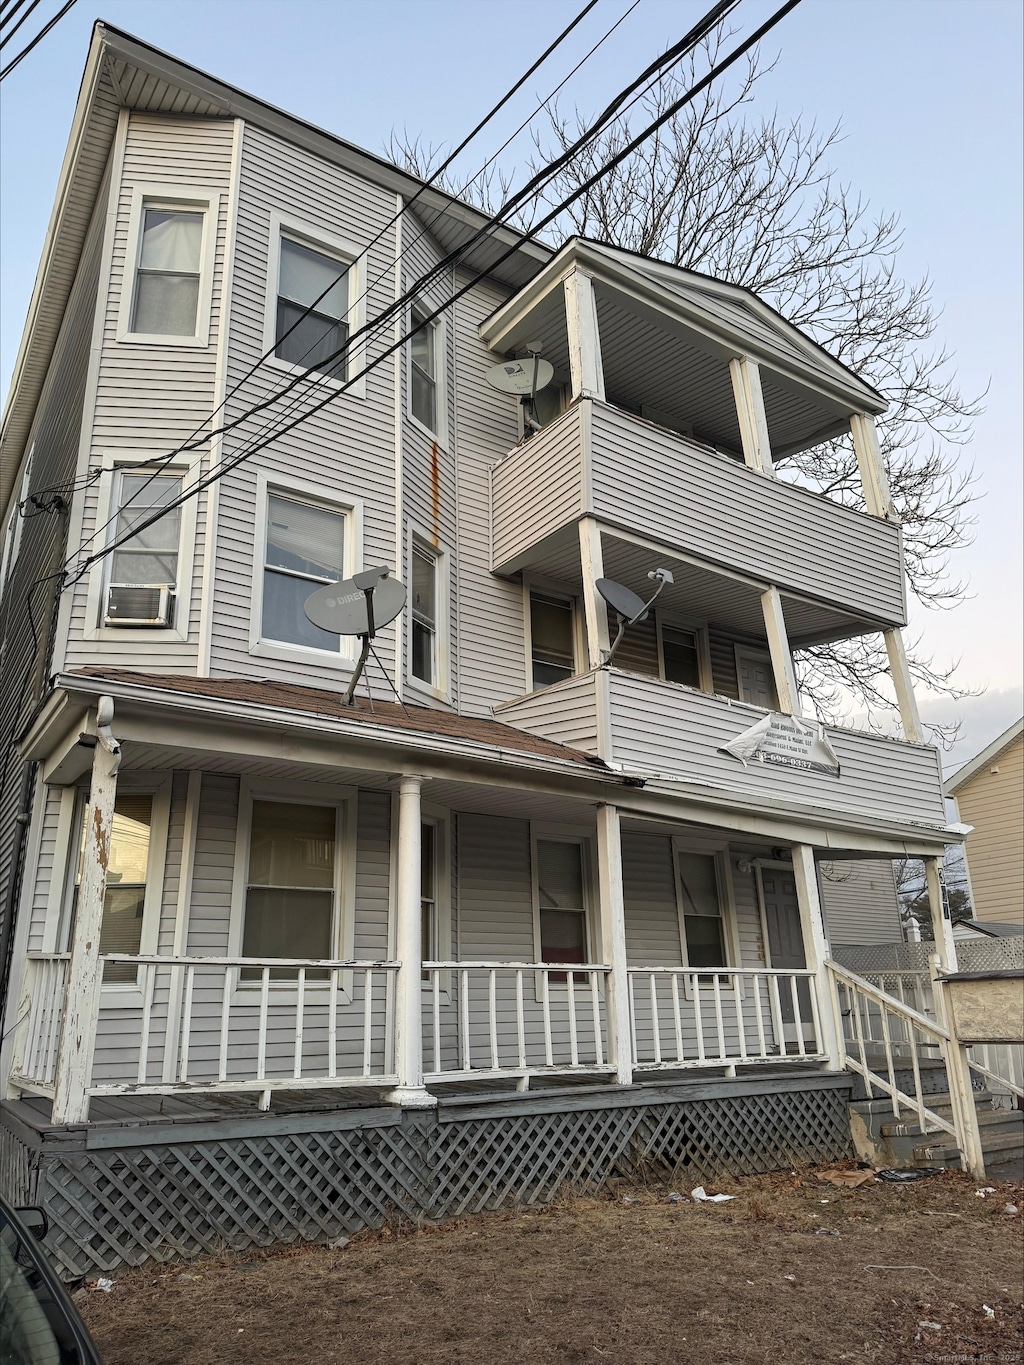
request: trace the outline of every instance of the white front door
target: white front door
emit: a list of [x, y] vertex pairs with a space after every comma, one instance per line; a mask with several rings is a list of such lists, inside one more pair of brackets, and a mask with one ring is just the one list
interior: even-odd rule
[[773, 672], [770, 657], [767, 653], [736, 647], [736, 662], [739, 685], [740, 699], [768, 710], [777, 710], [778, 706]]

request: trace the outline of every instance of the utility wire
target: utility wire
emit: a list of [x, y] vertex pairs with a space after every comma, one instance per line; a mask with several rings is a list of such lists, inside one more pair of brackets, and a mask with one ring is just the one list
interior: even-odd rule
[[[439, 261], [373, 320], [349, 335], [342, 347], [313, 366], [309, 366], [273, 394], [248, 408], [245, 412], [207, 433], [199, 441], [194, 441], [195, 434], [165, 456], [144, 462], [148, 466], [157, 465], [147, 482], [158, 476], [161, 469], [180, 453], [206, 444], [216, 436], [222, 436], [260, 413], [274, 406], [300, 385], [312, 378], [314, 385], [319, 383], [324, 367], [351, 351], [354, 342], [372, 333], [365, 344], [369, 345], [381, 334], [391, 320], [480, 241], [489, 236], [525, 201], [535, 196], [537, 191], [604, 129], [617, 114], [631, 107], [654, 85], [663, 73], [691, 50], [739, 4], [741, 0], [719, 0], [686, 35], [657, 58], [622, 91], [618, 94], [584, 133], [565, 151], [540, 171], [524, 186], [505, 202], [471, 238]], [[116, 513], [79, 546], [76, 555], [87, 545], [94, 543], [97, 538], [115, 519]], [[273, 420], [280, 420], [295, 408], [297, 400]], [[406, 340], [428, 324], [424, 321], [406, 336]], [[630, 103], [626, 103], [647, 81], [647, 86]], [[264, 356], [249, 371], [250, 376], [268, 356]], [[504, 260], [518, 248], [519, 242], [500, 259]], [[351, 387], [351, 382], [343, 385], [342, 392]], [[94, 562], [96, 556], [92, 556], [86, 564]], [[435, 178], [445, 168], [441, 167], [435, 174]], [[233, 392], [244, 382], [244, 376]], [[385, 271], [372, 284], [378, 283]], [[335, 285], [333, 281], [324, 294]], [[176, 505], [174, 499], [167, 507]], [[365, 297], [371, 284], [361, 297]], [[65, 567], [72, 562], [70, 556]]]
[[72, 581], [77, 581], [91, 565], [117, 549], [124, 541], [137, 535], [186, 501], [194, 497], [257, 452], [287, 434], [337, 398], [357, 381], [402, 347], [411, 336], [422, 330], [469, 292], [474, 285], [515, 253], [523, 243], [534, 237], [601, 180], [775, 27], [801, 0], [787, 0], [761, 26], [675, 101], [671, 102], [657, 118], [624, 146], [570, 195], [524, 233], [520, 241], [509, 248], [485, 270], [479, 272], [433, 311], [369, 363], [357, 374], [335, 389], [308, 411], [268, 435], [252, 446], [224, 460], [213, 470], [151, 516], [134, 526], [131, 535], [115, 541], [87, 558], [77, 569]]
[[[42, 0], [34, 0], [27, 11], [0, 41], [0, 50], [9, 41], [37, 7]], [[16, 0], [13, 9], [4, 19], [0, 20], [0, 26], [10, 23], [18, 9], [24, 4], [26, 0]]]
[[[491, 235], [498, 224], [528, 198], [534, 197], [568, 160], [599, 135], [613, 118], [625, 114], [647, 94], [669, 69], [689, 51], [737, 5], [741, 0], [720, 0], [688, 34], [653, 63], [626, 90], [616, 97], [603, 113], [568, 150], [543, 169], [515, 195], [468, 241], [442, 259], [415, 283], [391, 306], [362, 328], [349, 335], [342, 347], [295, 377], [267, 399], [256, 404], [221, 428], [217, 434], [233, 429], [262, 411], [272, 408], [291, 391], [311, 379], [312, 388], [296, 393], [285, 409], [267, 418], [258, 432], [248, 438], [250, 445], [274, 422], [283, 422], [322, 381], [325, 366], [351, 351], [352, 343], [369, 332], [362, 349], [368, 349], [386, 330], [392, 318], [483, 238]], [[624, 106], [623, 101], [653, 71], [653, 78]], [[424, 321], [407, 334], [406, 340], [428, 324]], [[78, 550], [96, 539], [95, 533]]]
[[[77, 0], [68, 0], [62, 8], [10, 62], [0, 70], [0, 82], [13, 71], [32, 51], [73, 6]], [[20, 23], [29, 16], [26, 14], [16, 27], [20, 27]], [[9, 37], [13, 35], [14, 30], [7, 36]]]
[[[190, 434], [183, 443], [166, 454], [119, 466], [122, 470], [137, 467], [151, 469], [149, 477], [128, 501], [134, 501], [168, 464], [181, 453], [204, 446], [224, 429], [213, 430], [200, 437], [203, 429], [244, 385], [265, 363], [326, 296], [404, 214], [408, 212], [429, 187], [437, 182], [474, 137], [498, 112], [566, 38], [598, 1], [591, 0], [488, 114], [402, 206], [334, 280], [307, 306], [286, 331], [276, 338], [272, 346], [252, 364], [216, 407]], [[460, 194], [486, 171], [495, 159], [565, 85], [639, 4], [641, 0], [633, 0], [632, 4], [589, 50], [569, 73], [534, 109], [510, 137], [467, 182]], [[348, 306], [349, 313], [362, 302], [391, 269], [428, 234], [428, 228], [423, 228], [417, 237], [406, 243], [387, 269], [376, 276]], [[92, 532], [78, 549], [94, 542], [116, 519], [116, 514]], [[297, 381], [310, 377], [319, 382], [313, 367], [307, 367]], [[320, 342], [315, 339], [297, 363], [302, 364]], [[431, 226], [445, 213], [443, 208], [437, 211]], [[290, 391], [289, 386], [280, 392], [282, 397]]]

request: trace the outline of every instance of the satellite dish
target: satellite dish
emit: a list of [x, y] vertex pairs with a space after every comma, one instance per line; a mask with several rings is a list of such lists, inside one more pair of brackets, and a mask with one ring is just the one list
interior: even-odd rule
[[535, 356], [529, 359], [502, 361], [487, 370], [485, 377], [490, 386], [502, 392], [522, 396], [528, 396], [550, 384], [554, 376], [554, 369], [551, 363], [539, 357]]
[[[383, 566], [356, 575], [351, 579], [325, 585], [310, 596], [304, 604], [305, 615], [315, 625], [333, 634], [352, 636], [367, 636], [391, 622], [402, 610], [406, 601], [406, 588], [400, 581], [389, 576], [391, 570]], [[372, 602], [372, 623], [368, 611], [368, 591]]]
[[647, 604], [634, 592], [617, 581], [606, 578], [598, 578], [595, 583], [597, 590], [607, 603], [622, 617], [628, 621], [645, 620], [647, 613]]

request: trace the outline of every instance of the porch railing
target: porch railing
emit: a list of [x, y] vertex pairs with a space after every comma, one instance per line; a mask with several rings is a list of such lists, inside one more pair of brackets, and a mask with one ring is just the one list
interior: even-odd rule
[[46, 954], [32, 951], [28, 956], [21, 1003], [16, 1019], [17, 1036], [13, 1070], [17, 1080], [24, 1079], [32, 1084], [32, 1088], [46, 1094], [51, 1094], [56, 1075], [64, 995], [71, 953]]
[[[104, 954], [101, 963], [118, 966], [117, 980], [101, 992], [94, 1059], [87, 1092], [91, 1096], [131, 1093], [157, 1094], [187, 1091], [257, 1091], [265, 1107], [275, 1089], [397, 1084], [391, 1040], [393, 962], [229, 957], [186, 957]], [[42, 1093], [52, 1092], [67, 955], [33, 955], [27, 986], [33, 997], [28, 1033], [15, 1083]]]
[[526, 1085], [532, 1074], [565, 1072], [610, 1073], [604, 981], [611, 968], [603, 964], [540, 964], [520, 962], [433, 962], [424, 963], [423, 1065], [429, 1082], [516, 1075]]
[[734, 1075], [736, 1064], [825, 1059], [817, 984], [813, 972], [764, 969], [700, 970], [679, 967], [629, 968], [629, 997], [634, 1069], [723, 1068]]
[[[984, 1078], [989, 1091], [1010, 1106], [1024, 1099], [1024, 1044], [977, 1044], [968, 1048], [968, 1062], [973, 1071]], [[928, 1018], [936, 1019], [931, 972], [923, 969], [894, 969], [859, 972], [861, 977], [882, 991], [897, 998]]]

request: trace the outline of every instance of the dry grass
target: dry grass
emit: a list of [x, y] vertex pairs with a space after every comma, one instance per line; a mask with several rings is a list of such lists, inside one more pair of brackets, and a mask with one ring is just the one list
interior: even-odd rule
[[1002, 1211], [1009, 1201], [1024, 1207], [1022, 1188], [1003, 1184], [995, 1197], [977, 1198], [974, 1184], [953, 1172], [903, 1187], [880, 1183], [853, 1190], [820, 1184], [808, 1173], [722, 1181], [716, 1188], [739, 1195], [732, 1204], [712, 1205], [668, 1201], [668, 1186], [617, 1187], [609, 1197], [567, 1199], [545, 1209], [512, 1211], [419, 1230], [395, 1228], [357, 1235], [344, 1250], [304, 1247], [129, 1272], [109, 1292], [84, 1295], [83, 1311], [107, 1365], [255, 1365], [331, 1361], [354, 1365], [432, 1365], [436, 1362], [656, 1365], [677, 1361], [695, 1365], [823, 1365], [827, 1362], [1018, 1362], [1022, 1360], [1022, 1217]]

